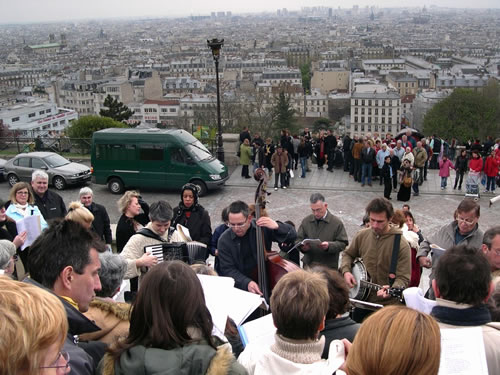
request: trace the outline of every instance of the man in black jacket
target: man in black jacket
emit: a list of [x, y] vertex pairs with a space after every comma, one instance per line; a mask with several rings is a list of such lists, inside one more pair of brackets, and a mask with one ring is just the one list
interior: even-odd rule
[[79, 193], [79, 198], [81, 203], [93, 214], [94, 218], [92, 225], [92, 230], [106, 243], [106, 247], [111, 251], [112, 238], [112, 234], [110, 224], [110, 220], [106, 208], [102, 205], [93, 202], [93, 191], [88, 187], [82, 187]]
[[296, 230], [290, 225], [275, 221], [269, 217], [263, 216], [256, 221], [249, 216], [249, 209], [247, 203], [240, 201], [236, 201], [231, 203], [228, 209], [229, 222], [228, 223], [229, 229], [224, 232], [219, 239], [218, 246], [219, 267], [221, 276], [225, 276], [232, 277], [235, 281], [235, 287], [243, 290], [263, 295], [258, 285], [251, 277], [252, 274], [257, 267], [257, 255], [256, 251], [257, 247], [256, 231], [262, 229], [265, 243], [266, 249], [270, 249], [273, 241], [278, 243], [293, 242], [296, 237]]
[[62, 218], [66, 216], [67, 212], [66, 207], [62, 198], [59, 194], [48, 190], [48, 177], [47, 173], [41, 170], [35, 170], [32, 175], [31, 185], [34, 192], [35, 203], [46, 221], [57, 218]]
[[30, 248], [29, 265], [31, 272], [31, 278], [27, 281], [49, 290], [60, 298], [66, 311], [69, 325], [68, 333], [64, 345], [64, 350], [70, 354], [70, 365], [72, 374], [94, 374], [97, 366], [106, 349], [106, 345], [100, 342], [78, 342], [77, 335], [101, 330], [81, 313], [88, 310], [90, 303], [95, 296], [95, 292], [101, 289], [99, 275], [100, 263], [98, 252], [104, 251], [104, 247], [85, 229], [78, 223], [71, 221], [60, 221], [54, 223], [40, 235]]

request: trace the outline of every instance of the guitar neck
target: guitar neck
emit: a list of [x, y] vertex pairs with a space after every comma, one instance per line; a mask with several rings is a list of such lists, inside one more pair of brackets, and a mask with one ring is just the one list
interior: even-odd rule
[[[401, 302], [403, 298], [402, 293], [403, 289], [399, 288], [388, 288], [387, 292], [390, 296], [399, 299]], [[369, 288], [376, 291], [383, 289], [383, 286], [363, 280], [361, 280], [362, 283]]]

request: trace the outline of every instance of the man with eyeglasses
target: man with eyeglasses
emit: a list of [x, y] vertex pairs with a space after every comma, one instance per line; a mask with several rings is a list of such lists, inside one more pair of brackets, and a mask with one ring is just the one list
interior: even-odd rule
[[300, 251], [304, 253], [303, 262], [304, 266], [308, 266], [314, 263], [321, 264], [336, 270], [338, 267], [339, 254], [345, 249], [348, 244], [348, 239], [346, 231], [342, 221], [328, 210], [328, 205], [325, 201], [325, 197], [319, 193], [313, 193], [310, 197], [310, 206], [312, 213], [303, 219], [298, 231], [297, 242], [301, 242], [305, 239], [320, 239], [322, 243], [316, 244], [305, 244], [300, 247]]
[[431, 300], [435, 298], [433, 290], [430, 286], [434, 277], [434, 271], [438, 261], [440, 251], [439, 249], [432, 253], [432, 260], [428, 256], [431, 251], [431, 245], [446, 250], [454, 246], [461, 245], [465, 245], [480, 250], [482, 246], [484, 233], [479, 227], [480, 207], [473, 199], [464, 199], [458, 206], [454, 216], [455, 220], [450, 223], [445, 225], [432, 235], [425, 239], [421, 244], [417, 255], [417, 259], [421, 267], [432, 268], [429, 280], [429, 288], [428, 295]]
[[220, 237], [218, 243], [218, 251], [220, 275], [231, 277], [235, 280], [235, 287], [243, 290], [262, 295], [262, 293], [257, 283], [252, 279], [252, 275], [257, 267], [257, 241], [256, 234], [257, 230], [262, 230], [266, 249], [270, 250], [273, 242], [281, 243], [294, 241], [296, 237], [296, 231], [292, 226], [272, 219], [266, 216], [262, 216], [257, 220], [253, 220], [249, 213], [249, 207], [244, 201], [235, 201], [228, 206], [228, 228]]
[[493, 278], [500, 276], [500, 226], [496, 226], [487, 230], [484, 234], [482, 248], [482, 250], [488, 260], [490, 264]]

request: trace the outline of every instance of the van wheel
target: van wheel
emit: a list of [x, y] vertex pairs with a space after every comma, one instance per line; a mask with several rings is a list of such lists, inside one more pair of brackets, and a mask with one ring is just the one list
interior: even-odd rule
[[108, 184], [108, 188], [112, 194], [119, 194], [123, 193], [124, 189], [124, 185], [120, 178], [113, 178], [109, 180]]
[[60, 176], [56, 176], [55, 178], [54, 176], [53, 183], [54, 187], [58, 190], [62, 190], [66, 187], [66, 183], [64, 179]]
[[199, 180], [195, 180], [190, 182], [198, 187], [199, 194], [198, 194], [200, 197], [206, 195], [208, 189], [207, 189], [206, 185], [203, 181]]

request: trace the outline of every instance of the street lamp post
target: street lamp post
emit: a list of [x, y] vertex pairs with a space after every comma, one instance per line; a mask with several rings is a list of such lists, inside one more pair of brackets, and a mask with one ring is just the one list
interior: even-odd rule
[[221, 114], [220, 109], [220, 98], [219, 75], [219, 61], [221, 49], [224, 43], [224, 39], [220, 40], [215, 38], [211, 40], [207, 40], [207, 46], [211, 49], [213, 57], [215, 63], [216, 73], [217, 104], [217, 123], [218, 127], [217, 142], [217, 158], [222, 162], [224, 162], [224, 152], [222, 134]]

